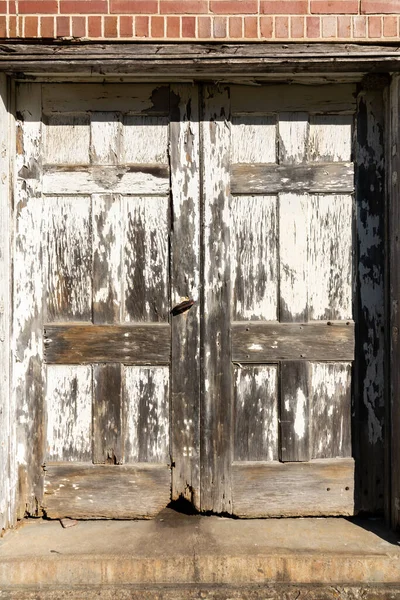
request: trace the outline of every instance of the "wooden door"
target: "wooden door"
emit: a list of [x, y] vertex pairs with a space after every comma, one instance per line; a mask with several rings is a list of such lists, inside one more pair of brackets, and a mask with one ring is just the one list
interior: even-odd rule
[[186, 438], [196, 439], [199, 378], [198, 304], [174, 321], [169, 310], [187, 297], [196, 301], [199, 288], [198, 129], [197, 101], [191, 86], [33, 83], [17, 86], [17, 156], [14, 336], [16, 345], [14, 371], [15, 395], [19, 416], [18, 424], [21, 513], [38, 514], [42, 511], [50, 517], [151, 517], [168, 504], [171, 497], [171, 452], [174, 456], [174, 493], [196, 499], [198, 470], [192, 466], [198, 459], [198, 448]]
[[353, 209], [354, 169], [352, 159], [352, 137], [355, 106], [353, 86], [206, 86], [203, 98], [203, 179], [204, 201], [203, 379], [201, 413], [201, 509], [244, 516], [269, 516], [353, 514], [354, 470], [351, 447], [351, 374], [354, 355], [353, 288]]

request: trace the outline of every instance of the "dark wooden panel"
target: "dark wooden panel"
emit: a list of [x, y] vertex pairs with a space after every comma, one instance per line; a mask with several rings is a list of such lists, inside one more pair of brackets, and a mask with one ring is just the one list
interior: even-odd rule
[[233, 164], [231, 168], [232, 175], [231, 186], [232, 194], [266, 194], [282, 192], [294, 192], [298, 193], [305, 192], [322, 193], [326, 192], [351, 193], [354, 189], [354, 163], [332, 163], [298, 164], [294, 165], [258, 164]]
[[188, 297], [195, 301], [189, 311], [171, 317], [172, 346], [171, 351], [171, 401], [172, 405], [171, 452], [173, 463], [172, 499], [177, 499], [181, 495], [200, 509], [200, 421], [199, 408], [200, 380], [200, 308], [199, 304], [200, 282], [200, 208], [199, 204], [200, 186], [199, 157], [199, 106], [198, 95], [191, 86], [174, 85], [172, 89], [172, 119], [170, 128], [171, 178], [172, 208], [171, 261], [171, 302], [173, 306], [180, 303], [183, 297]]
[[262, 463], [258, 462], [248, 463], [234, 463], [232, 468], [233, 480], [232, 486], [233, 506], [233, 513], [238, 516], [255, 517], [272, 517], [350, 515], [354, 514], [354, 460], [350, 459], [318, 460], [302, 463]]
[[209, 86], [204, 89], [204, 98], [202, 131], [203, 147], [208, 150], [204, 153], [203, 168], [203, 216], [204, 228], [203, 247], [204, 269], [202, 329], [203, 346], [202, 351], [203, 356], [202, 375], [204, 382], [201, 395], [201, 506], [203, 510], [212, 510], [218, 513], [231, 511], [231, 483], [232, 431], [232, 378], [230, 314], [231, 299], [230, 278], [230, 227], [226, 217], [229, 210], [230, 186], [229, 164], [230, 160], [230, 128], [226, 125], [230, 118], [229, 88], [224, 86], [218, 87]]
[[122, 421], [121, 412], [122, 408], [121, 391], [121, 364], [100, 364], [93, 367], [93, 463], [121, 464], [122, 460], [122, 434], [121, 427]]
[[310, 452], [310, 366], [308, 362], [300, 361], [283, 361], [280, 368], [280, 460], [284, 462], [307, 461], [311, 459]]
[[126, 466], [94, 465], [83, 463], [49, 463], [45, 468], [45, 491], [43, 503], [41, 507], [44, 513], [51, 518], [60, 518], [64, 517], [77, 518], [146, 518], [153, 517], [169, 503], [170, 497], [170, 469], [165, 465], [146, 465]]
[[302, 324], [259, 322], [235, 322], [232, 327], [232, 359], [240, 363], [253, 362], [275, 362], [281, 360], [299, 360], [350, 361], [354, 360], [354, 323], [350, 321], [312, 322]]
[[167, 364], [170, 359], [170, 326], [166, 324], [122, 325], [102, 325], [50, 324], [44, 326], [45, 350], [45, 359], [46, 363], [63, 364], [117, 363], [132, 364]]

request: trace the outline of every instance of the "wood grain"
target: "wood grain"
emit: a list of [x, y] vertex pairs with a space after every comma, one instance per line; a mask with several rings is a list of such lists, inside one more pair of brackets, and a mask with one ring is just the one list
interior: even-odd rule
[[94, 464], [113, 464], [118, 465], [123, 462], [122, 417], [122, 389], [121, 364], [98, 364], [93, 366], [93, 408], [92, 412], [93, 432], [93, 449], [92, 460]]
[[350, 361], [354, 359], [354, 323], [350, 321], [312, 322], [299, 324], [259, 322], [236, 322], [232, 324], [232, 359], [238, 363], [256, 362], [274, 362], [282, 360], [320, 360], [322, 356], [325, 361]]
[[171, 318], [171, 334], [172, 338], [171, 357], [171, 454], [174, 467], [172, 471], [172, 500], [181, 496], [192, 503], [196, 508], [200, 508], [200, 308], [199, 300], [200, 292], [200, 150], [198, 142], [200, 133], [198, 96], [189, 85], [173, 85], [172, 90], [170, 135], [171, 183], [172, 204], [171, 227], [171, 305], [179, 304], [183, 298], [189, 297], [196, 302], [189, 311]]
[[233, 164], [231, 168], [231, 185], [233, 194], [272, 194], [280, 192], [298, 192], [323, 193], [327, 191], [334, 193], [351, 193], [354, 189], [354, 163], [345, 162], [337, 163], [315, 163], [288, 165], [246, 164]]
[[167, 364], [170, 359], [170, 328], [168, 324], [122, 325], [48, 324], [44, 326], [45, 350], [45, 362], [56, 364], [81, 364], [102, 363]]
[[233, 500], [233, 513], [238, 516], [243, 516], [255, 518], [261, 517], [332, 516], [346, 515], [350, 516], [354, 514], [354, 460], [350, 459], [318, 460], [302, 463], [262, 463], [258, 462], [246, 463], [234, 463], [232, 470], [233, 478], [232, 490]]
[[292, 462], [309, 461], [311, 457], [310, 450], [310, 427], [311, 423], [310, 412], [310, 363], [298, 361], [283, 361], [280, 367], [280, 391], [281, 395], [280, 410], [280, 461], [285, 462]]
[[116, 518], [125, 519], [154, 517], [169, 503], [170, 495], [170, 469], [165, 465], [148, 465], [138, 464], [134, 466], [127, 466], [93, 465], [85, 463], [48, 463], [45, 467], [45, 494], [41, 507], [45, 515], [50, 518], [60, 518], [67, 517], [81, 519]]
[[121, 125], [120, 114], [109, 110], [101, 112], [93, 110], [90, 115], [90, 162], [94, 164], [113, 165], [118, 163], [120, 158], [121, 136]]
[[262, 116], [252, 115], [250, 116], [240, 116], [232, 118], [231, 132], [232, 138], [232, 149], [231, 151], [233, 163], [277, 163], [276, 147], [277, 129], [276, 116]]
[[136, 163], [164, 164], [168, 164], [168, 131], [169, 117], [158, 117], [126, 115], [123, 119], [123, 141], [121, 157], [121, 162], [128, 164]]
[[90, 162], [89, 155], [89, 150], [91, 133], [89, 115], [78, 113], [65, 115], [60, 113], [51, 115], [43, 115], [43, 163], [72, 165], [87, 164]]

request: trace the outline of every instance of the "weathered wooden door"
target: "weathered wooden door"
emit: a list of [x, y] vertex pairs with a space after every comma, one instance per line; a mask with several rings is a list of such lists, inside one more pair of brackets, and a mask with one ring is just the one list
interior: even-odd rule
[[[207, 86], [202, 89], [191, 85], [21, 83], [17, 95], [17, 151], [14, 316], [15, 355], [14, 376], [18, 415], [21, 512], [38, 513], [42, 509], [49, 517], [133, 517], [154, 515], [172, 499], [183, 497], [200, 509], [249, 516], [331, 514], [350, 514], [353, 509], [353, 466], [350, 431], [351, 364], [353, 357], [353, 166], [351, 152], [354, 102], [352, 86]], [[189, 311], [170, 311], [187, 298], [196, 301]], [[199, 95], [203, 106], [199, 119]]]

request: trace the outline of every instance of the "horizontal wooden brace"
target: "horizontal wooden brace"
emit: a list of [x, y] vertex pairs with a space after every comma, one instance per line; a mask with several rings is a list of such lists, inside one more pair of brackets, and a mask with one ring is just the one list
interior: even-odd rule
[[47, 324], [44, 328], [44, 342], [45, 346], [44, 357], [46, 363], [62, 364], [122, 363], [126, 364], [151, 365], [168, 364], [170, 360], [171, 346], [171, 336], [169, 324], [157, 324], [123, 325], [62, 324]]
[[232, 360], [241, 363], [271, 363], [284, 360], [335, 361], [341, 361], [346, 362], [354, 360], [354, 321], [337, 321], [321, 322], [317, 321], [303, 324], [262, 322], [235, 322], [232, 326]]
[[233, 194], [260, 194], [285, 192], [340, 193], [352, 193], [354, 189], [354, 163], [338, 163], [314, 163], [294, 165], [260, 164], [232, 164], [232, 170], [231, 190]]
[[232, 480], [233, 514], [238, 516], [257, 517], [350, 515], [354, 515], [354, 460], [350, 458], [340, 458], [336, 459], [320, 459], [307, 462], [286, 463], [272, 462], [252, 462], [234, 463], [232, 467]]
[[134, 465], [93, 465], [89, 463], [50, 463], [45, 465], [45, 488], [42, 509], [49, 518], [60, 518], [64, 517], [79, 518], [144, 518], [154, 516], [168, 504], [170, 499], [170, 487], [171, 473], [168, 465], [143, 463], [138, 463]]

